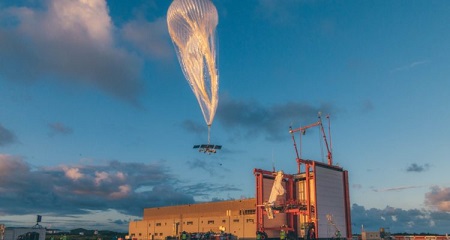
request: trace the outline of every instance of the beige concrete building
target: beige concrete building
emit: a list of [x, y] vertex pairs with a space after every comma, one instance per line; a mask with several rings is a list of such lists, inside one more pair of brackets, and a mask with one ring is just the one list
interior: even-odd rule
[[253, 198], [249, 199], [202, 203], [194, 204], [144, 209], [143, 220], [130, 222], [129, 227], [129, 235], [131, 239], [142, 240], [154, 239], [152, 240], [165, 239], [169, 236], [178, 236], [184, 231], [190, 233], [205, 232], [212, 231], [217, 233], [221, 231], [232, 234], [240, 239], [255, 239], [256, 233], [256, 199]]
[[364, 240], [381, 240], [380, 233], [379, 231], [375, 231], [371, 232], [364, 231], [362, 232], [361, 233], [361, 239]]

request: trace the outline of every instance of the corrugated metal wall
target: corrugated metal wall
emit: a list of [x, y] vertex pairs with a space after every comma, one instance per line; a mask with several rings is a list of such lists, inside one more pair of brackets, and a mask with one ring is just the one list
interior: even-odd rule
[[316, 166], [316, 185], [317, 207], [317, 212], [319, 221], [318, 230], [319, 238], [328, 238], [335, 237], [336, 228], [327, 220], [327, 215], [331, 216], [333, 221], [344, 238], [347, 235], [346, 220], [345, 193], [344, 188], [344, 172], [320, 166]]

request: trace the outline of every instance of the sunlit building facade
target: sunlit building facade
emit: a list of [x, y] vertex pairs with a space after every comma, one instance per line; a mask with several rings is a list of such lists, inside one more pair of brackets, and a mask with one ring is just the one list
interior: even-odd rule
[[171, 236], [178, 236], [184, 231], [190, 233], [203, 233], [211, 231], [216, 233], [221, 232], [229, 233], [241, 239], [254, 239], [256, 234], [256, 199], [246, 199], [216, 202], [212, 202], [184, 205], [153, 208], [148, 208], [144, 209], [144, 213], [143, 220], [130, 222], [129, 227], [129, 238], [137, 240], [146, 240], [150, 239], [154, 240], [165, 239]]

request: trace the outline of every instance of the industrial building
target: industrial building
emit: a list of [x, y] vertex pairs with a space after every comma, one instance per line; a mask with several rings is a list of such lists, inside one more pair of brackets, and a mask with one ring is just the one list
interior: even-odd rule
[[3, 224], [0, 224], [0, 240], [26, 240], [30, 239], [35, 240], [45, 240], [46, 236], [46, 229], [40, 225], [38, 224], [42, 221], [42, 217], [41, 215], [37, 215], [36, 224], [32, 227], [7, 227]]
[[185, 205], [144, 209], [144, 213], [143, 220], [130, 222], [129, 227], [129, 234], [130, 238], [139, 240], [150, 239], [164, 239], [171, 236], [179, 236], [181, 232], [196, 233], [205, 233], [211, 231], [217, 233], [223, 231], [239, 237], [240, 239], [244, 238], [255, 239], [256, 224], [256, 201], [253, 197], [252, 199], [247, 199], [217, 202], [211, 202]]
[[15, 228], [7, 227], [3, 226], [5, 225], [0, 224], [0, 240], [8, 240], [23, 239], [44, 240], [45, 240], [46, 236], [46, 229], [42, 228], [21, 228], [13, 227]]
[[[348, 181], [348, 172], [341, 167], [333, 165], [332, 153], [319, 114], [319, 120], [313, 124], [290, 131], [294, 144], [296, 154], [297, 174], [286, 174], [282, 171], [254, 169], [256, 196], [251, 199], [205, 203], [145, 209], [143, 220], [130, 222], [129, 229], [130, 238], [138, 240], [151, 239], [165, 239], [170, 236], [179, 236], [183, 232], [191, 233], [206, 232], [223, 232], [231, 234], [239, 239], [278, 238], [286, 236], [286, 239], [292, 239], [345, 238], [350, 239], [352, 235], [350, 212], [350, 203]], [[294, 135], [297, 132], [304, 134], [306, 129], [319, 126], [327, 149], [327, 163], [314, 161], [301, 158], [301, 151], [298, 151]]]
[[273, 238], [279, 237], [282, 230], [291, 236], [307, 238], [351, 238], [350, 208], [348, 194], [347, 173], [338, 167], [331, 167], [321, 163], [311, 162], [315, 173], [311, 172], [308, 177], [310, 181], [306, 181], [306, 174], [292, 175], [284, 175], [282, 184], [286, 191], [282, 196], [278, 195], [276, 200], [272, 206], [267, 206], [277, 173], [256, 169], [254, 171], [257, 181], [257, 198], [217, 202], [212, 202], [144, 209], [143, 220], [130, 222], [129, 227], [129, 235], [131, 239], [141, 240], [154, 239], [165, 239], [171, 236], [178, 236], [184, 231], [189, 233], [222, 232], [229, 233], [241, 239], [256, 239], [256, 231], [264, 232], [266, 237]]

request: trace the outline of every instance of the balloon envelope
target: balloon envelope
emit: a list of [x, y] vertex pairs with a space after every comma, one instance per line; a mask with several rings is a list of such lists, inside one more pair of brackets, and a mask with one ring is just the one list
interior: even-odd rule
[[219, 82], [218, 71], [216, 67], [215, 30], [218, 23], [218, 15], [217, 10], [211, 1], [207, 0], [174, 0], [168, 9], [167, 18], [168, 30], [175, 47], [179, 62], [183, 71], [184, 75], [196, 97], [200, 106], [205, 120], [208, 126], [212, 124], [215, 114], [218, 102], [218, 92]]

